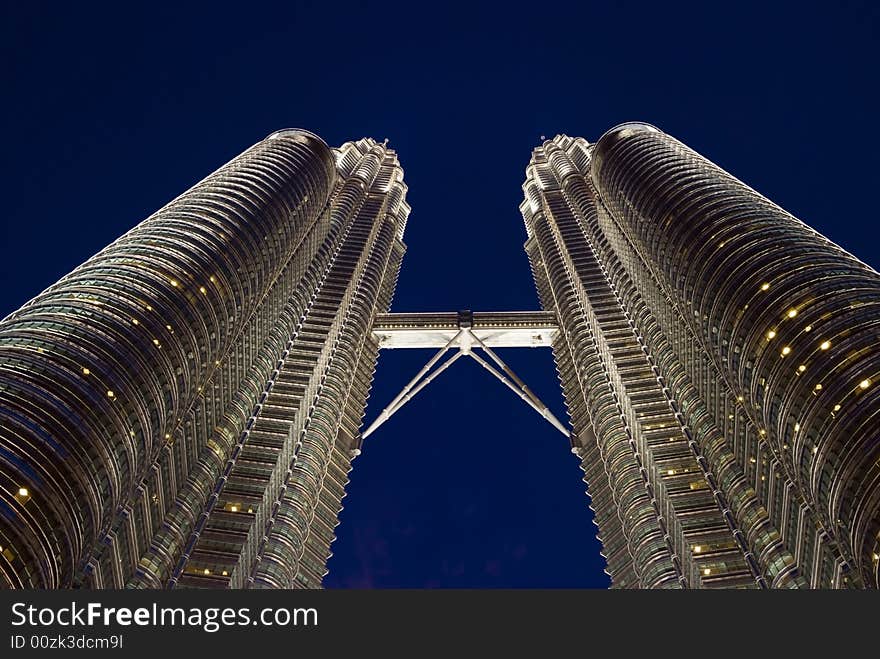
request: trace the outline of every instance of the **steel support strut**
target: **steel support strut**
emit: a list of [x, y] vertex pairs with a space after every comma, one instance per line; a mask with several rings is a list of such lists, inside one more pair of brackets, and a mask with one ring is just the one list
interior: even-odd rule
[[[436, 353], [416, 375], [390, 402], [360, 436], [360, 442], [374, 432], [419, 392], [462, 356], [468, 356], [472, 358], [510, 389], [540, 415], [570, 440], [571, 433], [548, 408], [524, 383], [500, 357], [472, 332], [470, 327], [461, 327], [457, 333]], [[457, 345], [458, 351], [434, 371], [430, 372], [448, 350]], [[501, 370], [497, 369], [473, 351], [476, 347], [482, 349]]]

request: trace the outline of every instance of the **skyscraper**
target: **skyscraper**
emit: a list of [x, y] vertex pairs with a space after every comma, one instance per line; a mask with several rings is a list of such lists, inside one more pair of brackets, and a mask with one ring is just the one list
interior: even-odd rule
[[269, 136], [147, 219], [0, 323], [0, 585], [22, 587], [319, 586], [378, 350], [370, 331], [374, 314], [388, 309], [404, 249], [402, 237], [408, 213], [401, 168], [392, 149], [367, 139], [332, 149], [306, 130], [283, 130]]
[[[880, 275], [681, 143], [648, 124], [630, 123], [610, 130], [595, 144], [561, 135], [534, 149], [520, 207], [527, 231], [526, 249], [544, 312], [388, 313], [404, 251], [403, 234], [410, 211], [398, 156], [388, 147], [368, 138], [333, 149], [307, 130], [275, 132], [187, 191], [0, 323], [0, 587], [266, 588], [320, 587], [351, 465], [365, 438], [461, 356], [473, 357], [565, 436], [581, 463], [612, 584], [621, 588], [779, 587], [877, 587], [880, 535]], [[360, 429], [379, 348], [441, 348], [366, 430]], [[560, 422], [492, 348], [552, 346], [571, 426]]]
[[630, 123], [611, 129], [594, 145], [562, 135], [536, 148], [528, 168], [522, 212], [528, 233], [526, 247], [543, 308], [556, 313], [559, 326], [553, 349], [574, 432], [573, 450], [580, 457], [613, 585], [620, 587], [877, 587], [880, 525], [880, 275], [695, 152], [648, 124]]

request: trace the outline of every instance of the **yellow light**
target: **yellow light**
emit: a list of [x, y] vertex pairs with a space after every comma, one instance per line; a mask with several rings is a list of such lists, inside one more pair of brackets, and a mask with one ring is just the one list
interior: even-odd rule
[[146, 305], [146, 309], [149, 311], [152, 311], [152, 309], [151, 305]]
[[797, 432], [800, 430], [800, 426], [799, 422], [794, 424], [794, 431]]
[[831, 345], [830, 341], [826, 340], [819, 345], [820, 349], [824, 351], [829, 349]]
[[806, 365], [802, 364], [800, 366], [799, 364], [798, 370], [799, 372], [803, 372], [807, 369]]
[[761, 285], [761, 289], [762, 291], [766, 291], [769, 289], [770, 285], [770, 284], [765, 282]]
[[775, 338], [776, 334], [777, 333], [773, 330], [769, 330], [766, 335], [768, 339], [772, 339]]
[[670, 476], [675, 474], [675, 471], [673, 469], [669, 469], [667, 472], [668, 476], [669, 474]]
[[812, 450], [812, 451], [814, 454], [817, 453], [818, 449], [818, 446], [814, 446]]
[[207, 290], [204, 286], [200, 286], [200, 288], [199, 289], [202, 294], [206, 294]]
[[762, 436], [766, 435], [766, 430], [764, 429], [760, 429], [759, 432], [760, 435]]
[[157, 346], [161, 345], [160, 344], [159, 340], [154, 338], [153, 341], [153, 343]]
[[232, 513], [233, 512], [238, 512], [238, 506], [236, 505], [232, 505], [230, 509]]
[[710, 568], [706, 568], [703, 570], [703, 574], [707, 576], [711, 574], [711, 570]]
[[214, 276], [210, 276], [209, 279], [212, 283], [216, 281], [216, 278]]
[[841, 405], [839, 404], [835, 404], [834, 408], [833, 408], [835, 412], [840, 410], [841, 409]]
[[822, 385], [821, 383], [817, 383], [814, 388], [817, 390], [817, 391], [822, 389]]
[[170, 283], [172, 287], [177, 287], [179, 283], [178, 282], [177, 280], [171, 278]]
[[166, 325], [166, 329], [170, 331], [172, 331], [172, 327], [170, 325]]
[[786, 346], [782, 349], [781, 353], [783, 356], [788, 355], [791, 351], [791, 347], [787, 346]]
[[859, 387], [862, 389], [866, 389], [871, 386], [871, 380], [866, 378], [859, 383]]
[[752, 463], [756, 463], [756, 458], [752, 457], [751, 459], [750, 457], [750, 462]]
[[719, 249], [724, 247], [726, 243], [723, 241], [718, 244]]
[[170, 440], [171, 439], [171, 435], [169, 434], [165, 434], [165, 438], [166, 440]]
[[82, 369], [82, 373], [85, 375], [90, 375], [91, 372], [89, 368], [85, 367]]
[[248, 513], [251, 514], [253, 513], [253, 509], [252, 508], [248, 508]]
[[876, 561], [880, 561], [880, 554], [876, 553], [874, 553], [873, 556], [873, 560]]
[[221, 576], [228, 576], [228, 571], [224, 570], [223, 570], [221, 574], [223, 575]]
[[806, 325], [804, 329], [805, 332], [809, 332], [812, 330], [812, 326], [810, 325]]
[[133, 318], [131, 322], [135, 325], [139, 325], [139, 323], [138, 319], [134, 318]]
[[18, 495], [21, 497], [28, 497], [29, 495], [29, 490], [25, 487], [20, 487], [18, 491]]
[[737, 397], [737, 401], [741, 402], [745, 399], [741, 395]]
[[215, 365], [218, 366], [219, 366], [221, 362], [219, 360], [215, 360]]
[[112, 390], [108, 390], [107, 392], [107, 396], [111, 398], [115, 398], [115, 394]]
[[734, 415], [732, 414], [731, 413], [728, 417], [729, 420], [733, 420], [734, 419]]
[[788, 318], [792, 318], [796, 317], [798, 313], [796, 309], [792, 308], [787, 313]]
[[210, 575], [211, 572], [210, 571], [208, 568], [205, 568], [203, 572], [205, 576], [206, 575]]
[[699, 553], [703, 550], [702, 549], [701, 545], [695, 545], [693, 548], [694, 553]]

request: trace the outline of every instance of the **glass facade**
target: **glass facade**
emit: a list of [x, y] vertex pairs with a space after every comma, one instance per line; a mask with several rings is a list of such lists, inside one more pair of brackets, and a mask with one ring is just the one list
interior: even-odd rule
[[876, 587], [880, 522], [880, 390], [880, 357], [879, 274], [684, 145], [648, 124], [624, 124], [609, 131], [595, 144], [561, 135], [535, 149], [527, 174], [522, 212], [528, 233], [526, 247], [543, 308], [557, 312], [560, 327], [554, 353], [577, 441], [573, 450], [580, 457], [614, 587]]
[[393, 151], [369, 138], [332, 149], [308, 131], [287, 130], [274, 133], [186, 192], [0, 323], [0, 587], [312, 587], [320, 585], [379, 348], [369, 331], [374, 315], [388, 310], [404, 249], [402, 235], [408, 213], [401, 168]]

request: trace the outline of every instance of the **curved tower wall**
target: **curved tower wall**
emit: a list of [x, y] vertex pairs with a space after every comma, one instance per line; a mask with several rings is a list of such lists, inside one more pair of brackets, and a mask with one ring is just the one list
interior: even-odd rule
[[781, 508], [779, 498], [791, 501], [788, 523], [793, 525], [793, 502], [800, 501], [808, 525], [799, 541], [813, 554], [803, 567], [817, 586], [858, 580], [876, 586], [880, 495], [880, 274], [681, 143], [648, 125], [622, 126], [604, 136], [596, 146], [592, 176], [602, 200], [677, 308], [712, 370], [758, 432], [757, 450], [773, 470], [756, 478], [755, 487], [768, 509]]
[[[650, 511], [634, 499], [622, 500], [611, 479], [637, 472], [657, 513], [655, 533], [667, 534], [673, 563], [681, 565], [679, 583], [685, 586], [833, 587], [876, 586], [880, 496], [878, 469], [878, 358], [877, 273], [679, 142], [647, 124], [624, 124], [605, 134], [595, 146], [562, 135], [536, 149], [528, 169], [522, 211], [530, 238], [526, 245], [544, 309], [557, 310], [563, 335], [588, 334], [590, 339], [562, 341], [554, 352], [578, 440], [574, 450], [581, 457], [612, 580], [619, 587], [643, 586], [646, 564], [628, 520], [649, 519]], [[566, 266], [554, 269], [547, 257], [555, 251]], [[595, 355], [577, 354], [591, 340]], [[616, 435], [620, 458], [608, 451]]]
[[[298, 458], [305, 464], [311, 437], [291, 431], [291, 423], [318, 424], [311, 415], [321, 398], [343, 401], [324, 427], [322, 457], [310, 467], [313, 480], [293, 497], [309, 521], [322, 504], [337, 512], [342, 493], [326, 476], [332, 469], [343, 486], [351, 454], [352, 419], [360, 419], [375, 358], [363, 334], [364, 315], [387, 309], [403, 249], [401, 240], [407, 209], [401, 171], [391, 150], [368, 139], [334, 151], [308, 131], [286, 130], [272, 134], [160, 210], [0, 323], [0, 585], [19, 587], [156, 587], [183, 584], [217, 586], [253, 583], [252, 566], [267, 548], [238, 543], [247, 566], [237, 569], [223, 556], [204, 567], [196, 559], [200, 537], [219, 527], [240, 541], [240, 527], [276, 522]], [[312, 362], [315, 341], [333, 339], [335, 363], [354, 364], [343, 396], [327, 395], [326, 355]], [[290, 575], [269, 585], [293, 585], [306, 550], [326, 562], [331, 536], [308, 521]], [[255, 486], [240, 506], [225, 507], [224, 486], [237, 476]], [[341, 283], [332, 270], [354, 251], [371, 252], [350, 271], [356, 282]], [[297, 386], [320, 373], [308, 397], [282, 396], [284, 386]], [[266, 399], [275, 383], [282, 415], [276, 420]], [[232, 507], [251, 523], [222, 524]], [[312, 567], [307, 580], [319, 583], [323, 568]], [[359, 326], [355, 327], [352, 297], [359, 301]], [[258, 438], [248, 448], [252, 428]]]

